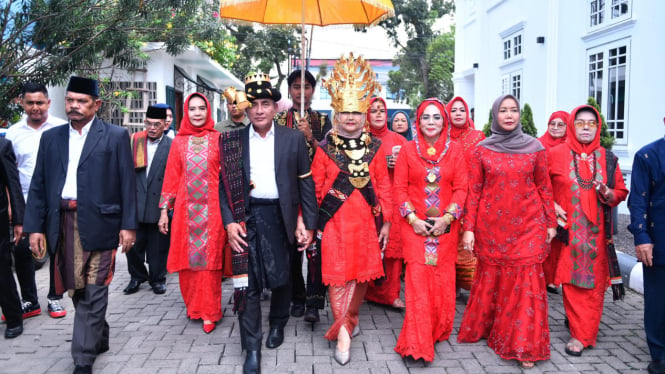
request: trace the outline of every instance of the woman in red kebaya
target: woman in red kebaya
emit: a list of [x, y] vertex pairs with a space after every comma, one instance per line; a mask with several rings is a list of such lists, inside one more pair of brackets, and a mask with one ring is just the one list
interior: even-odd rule
[[434, 98], [424, 100], [418, 107], [416, 121], [416, 138], [401, 149], [395, 172], [395, 198], [401, 216], [393, 223], [400, 226], [405, 260], [407, 264], [405, 282], [406, 313], [395, 351], [402, 355], [431, 362], [434, 357], [434, 344], [448, 339], [452, 330], [455, 312], [455, 261], [457, 257], [457, 234], [460, 229], [459, 220], [467, 193], [467, 171], [463, 153], [459, 145], [451, 141], [447, 116], [442, 102]]
[[[564, 111], [555, 111], [549, 118], [547, 131], [539, 139], [542, 145], [548, 150], [560, 144], [565, 143], [566, 139], [566, 131], [569, 114]], [[554, 280], [562, 245], [560, 238], [555, 238], [551, 243], [551, 250], [544, 263], [543, 266], [547, 287], [547, 291], [555, 294], [559, 293], [557, 285]], [[562, 213], [566, 216], [559, 205], [555, 203], [555, 212], [559, 217]], [[553, 163], [552, 157], [548, 157], [548, 162]], [[559, 220], [560, 226], [565, 224], [563, 221]]]
[[471, 161], [467, 207], [468, 212], [464, 220], [463, 242], [465, 249], [474, 251], [479, 260], [468, 303], [461, 323], [458, 342], [476, 342], [481, 339], [487, 339], [488, 346], [504, 359], [516, 359], [524, 369], [533, 367], [536, 361], [550, 359], [550, 347], [547, 296], [542, 264], [549, 250], [549, 243], [556, 234], [556, 224], [545, 148], [537, 140], [523, 133], [521, 128], [519, 102], [511, 94], [498, 97], [492, 108], [493, 118], [491, 128], [492, 136], [479, 143], [474, 150]]
[[350, 361], [350, 349], [352, 334], [358, 323], [359, 306], [364, 298], [369, 282], [384, 276], [381, 255], [388, 242], [393, 208], [391, 185], [385, 155], [379, 140], [371, 136], [365, 122], [371, 96], [380, 86], [373, 78], [374, 74], [369, 63], [360, 57], [356, 59], [352, 54], [347, 58], [343, 57], [335, 63], [330, 79], [323, 82], [332, 99], [332, 106], [335, 111], [333, 118], [333, 129], [319, 145], [312, 163], [312, 172], [319, 204], [319, 219], [316, 245], [321, 254], [323, 283], [327, 285], [334, 322], [325, 335], [327, 340], [337, 341], [334, 358], [341, 366]]
[[556, 284], [563, 284], [563, 300], [571, 336], [564, 351], [573, 356], [580, 356], [586, 347], [595, 346], [603, 309], [604, 297], [607, 286], [612, 285], [614, 300], [622, 299], [624, 292], [621, 275], [611, 237], [612, 233], [611, 208], [626, 199], [628, 193], [616, 157], [600, 146], [601, 117], [593, 107], [584, 105], [572, 110], [568, 121], [566, 143], [550, 149], [550, 175], [552, 182], [559, 220], [568, 221], [568, 244], [562, 247], [555, 280]]
[[[401, 276], [403, 264], [402, 244], [400, 238], [400, 230], [398, 225], [392, 225], [388, 243], [384, 252], [383, 262], [385, 274], [385, 278], [370, 282], [365, 298], [370, 301], [401, 309], [405, 307], [404, 301], [399, 298], [401, 287]], [[381, 98], [374, 96], [371, 100], [367, 120], [373, 137], [381, 141], [383, 153], [381, 156], [385, 157], [392, 187], [394, 181], [394, 169], [401, 147], [408, 142], [404, 137], [388, 129], [386, 106], [385, 101]], [[394, 219], [399, 219], [398, 212], [395, 208], [393, 215]]]
[[[483, 132], [475, 129], [473, 121], [470, 117], [467, 103], [460, 97], [455, 97], [447, 104], [446, 109], [450, 117], [450, 135], [451, 139], [459, 144], [464, 154], [464, 158], [467, 166], [469, 165], [472, 153], [475, 146], [486, 137]], [[456, 267], [456, 288], [469, 290], [473, 281], [477, 260], [473, 253], [463, 248], [462, 239], [463, 230], [460, 226], [458, 237], [458, 241]]]
[[180, 289], [187, 309], [187, 316], [192, 319], [203, 319], [203, 331], [208, 334], [214, 330], [216, 321], [222, 319], [221, 302], [221, 286], [223, 267], [223, 248], [226, 241], [226, 234], [222, 222], [219, 203], [219, 178], [220, 168], [219, 133], [215, 131], [210, 108], [206, 97], [199, 93], [193, 93], [185, 100], [185, 112], [178, 134], [174, 139], [168, 158], [160, 202], [161, 214], [159, 222], [160, 231], [165, 234], [168, 229], [168, 221], [167, 210], [173, 209], [173, 221], [171, 227], [171, 242], [167, 264], [168, 272], [179, 272]]

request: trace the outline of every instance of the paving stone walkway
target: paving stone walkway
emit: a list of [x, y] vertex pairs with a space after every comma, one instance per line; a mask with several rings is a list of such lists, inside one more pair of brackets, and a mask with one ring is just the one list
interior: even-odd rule
[[[137, 294], [124, 295], [122, 291], [129, 281], [125, 255], [118, 255], [116, 276], [111, 285], [107, 318], [111, 326], [110, 351], [99, 356], [94, 366], [94, 373], [241, 373], [244, 356], [241, 351], [237, 319], [231, 311], [231, 306], [228, 302], [233, 287], [228, 280], [223, 283], [224, 318], [213, 333], [207, 335], [202, 331], [201, 322], [188, 320], [178, 287], [178, 276], [172, 273], [167, 277], [167, 294], [155, 295], [145, 283]], [[475, 344], [457, 344], [457, 334], [468, 292], [458, 298], [454, 330], [449, 340], [436, 345], [436, 359], [428, 366], [403, 360], [393, 349], [402, 324], [403, 314], [393, 309], [366, 303], [361, 307], [360, 318], [361, 334], [352, 342], [351, 363], [345, 366], [338, 365], [332, 357], [334, 346], [322, 337], [331, 323], [332, 315], [328, 308], [323, 311], [320, 323], [313, 326], [300, 319], [291, 319], [286, 327], [284, 344], [275, 350], [263, 349], [262, 371], [269, 374], [284, 373], [459, 373], [522, 373], [515, 361], [502, 360], [482, 341]], [[612, 302], [608, 291], [597, 347], [586, 351], [578, 358], [566, 355], [563, 348], [570, 335], [564, 325], [564, 311], [560, 296], [550, 295], [551, 360], [539, 363], [526, 373], [620, 373], [645, 371], [649, 358], [643, 327], [643, 297], [629, 289], [624, 302]], [[47, 314], [48, 269], [46, 265], [36, 273], [43, 314], [26, 320], [24, 335], [12, 340], [0, 339], [0, 373], [71, 373], [73, 369], [70, 346], [74, 309], [68, 296], [63, 299], [68, 315], [62, 319], [52, 319]], [[266, 300], [262, 305], [266, 317], [268, 305]], [[263, 329], [267, 332], [267, 319]]]

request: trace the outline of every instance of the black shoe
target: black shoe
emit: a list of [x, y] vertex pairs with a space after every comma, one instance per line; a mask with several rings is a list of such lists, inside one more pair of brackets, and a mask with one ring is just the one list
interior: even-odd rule
[[17, 326], [10, 328], [8, 326], [5, 332], [5, 338], [7, 339], [11, 339], [15, 338], [19, 336], [23, 333], [23, 328], [22, 324]]
[[247, 351], [245, 361], [243, 367], [243, 374], [260, 374], [261, 370], [261, 355], [260, 351]]
[[283, 328], [271, 327], [269, 333], [268, 337], [266, 341], [266, 347], [273, 349], [278, 347], [282, 344], [284, 339], [284, 335]]
[[131, 294], [136, 293], [139, 289], [141, 282], [135, 280], [131, 280], [127, 287], [122, 291], [126, 294]]
[[292, 304], [290, 312], [291, 316], [299, 318], [299, 317], [303, 317], [305, 311], [305, 307], [304, 304], [294, 304], [296, 303]]
[[308, 307], [304, 315], [304, 321], [314, 323], [319, 322], [320, 320], [318, 309], [314, 307]]
[[166, 287], [164, 283], [156, 283], [152, 285], [152, 289], [155, 294], [164, 294], [166, 291]]
[[92, 366], [90, 365], [76, 365], [74, 370], [73, 373], [74, 374], [92, 374]]

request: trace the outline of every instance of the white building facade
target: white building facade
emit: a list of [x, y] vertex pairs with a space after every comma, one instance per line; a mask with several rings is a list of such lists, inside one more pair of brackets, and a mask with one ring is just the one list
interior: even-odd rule
[[570, 111], [578, 105], [586, 104], [588, 97], [597, 99], [615, 142], [613, 150], [620, 158], [620, 165], [628, 181], [634, 153], [640, 148], [665, 134], [663, 123], [665, 115], [664, 89], [665, 85], [665, 24], [661, 19], [665, 12], [665, 1], [655, 0], [456, 0], [455, 94], [464, 97], [475, 110], [476, 123], [480, 126], [487, 122], [489, 111], [494, 100], [502, 94], [511, 93], [519, 98], [522, 106], [527, 103], [532, 107], [539, 134], [544, 133], [549, 115], [556, 110]]

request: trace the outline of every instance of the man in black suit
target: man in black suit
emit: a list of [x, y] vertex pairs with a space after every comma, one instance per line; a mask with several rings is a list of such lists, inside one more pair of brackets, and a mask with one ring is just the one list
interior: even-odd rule
[[[139, 227], [137, 231], [136, 244], [127, 254], [128, 270], [131, 276], [130, 282], [124, 290], [124, 294], [132, 294], [138, 291], [141, 283], [149, 281], [154, 294], [165, 294], [166, 268], [169, 246], [169, 235], [165, 235], [160, 232], [158, 226], [160, 215], [159, 202], [169, 151], [172, 143], [172, 139], [164, 135], [166, 127], [165, 121], [167, 116], [166, 108], [151, 105], [147, 110], [145, 122], [146, 130], [132, 134], [131, 140], [137, 184], [138, 212]], [[148, 262], [149, 272], [145, 268], [144, 261]]]
[[[290, 295], [290, 258], [293, 246], [297, 244], [301, 251], [310, 244], [316, 224], [318, 211], [306, 143], [302, 132], [273, 124], [273, 118], [277, 109], [276, 103], [281, 97], [280, 93], [272, 88], [267, 74], [251, 73], [245, 79], [245, 91], [252, 105], [247, 111], [252, 125], [241, 130], [223, 134], [221, 151], [223, 160], [220, 194], [220, 203], [223, 220], [234, 255], [233, 262], [236, 310], [238, 309], [242, 348], [247, 351], [244, 367], [244, 373], [260, 373], [260, 367], [262, 331], [261, 320], [260, 297], [263, 287], [272, 289], [269, 319], [270, 329], [266, 344], [267, 348], [276, 348], [283, 343], [283, 331], [289, 317]], [[237, 146], [232, 147], [227, 144], [237, 138]], [[232, 166], [241, 169], [239, 174]]]
[[[11, 142], [0, 137], [0, 192], [0, 240], [0, 306], [5, 317], [7, 327], [5, 331], [5, 338], [10, 339], [21, 335], [23, 331], [23, 320], [21, 304], [12, 270], [12, 257], [10, 247], [10, 225], [13, 226], [14, 244], [18, 243], [22, 235], [22, 225], [25, 205], [16, 164], [16, 160]], [[11, 206], [11, 219], [9, 212]]]
[[40, 141], [37, 159], [28, 197], [24, 228], [30, 235], [29, 239], [31, 250], [37, 253], [47, 245], [52, 261], [56, 261], [56, 291], [68, 290], [76, 310], [74, 322], [71, 351], [76, 368], [73, 373], [90, 373], [97, 354], [105, 352], [109, 349], [109, 326], [105, 319], [108, 302], [108, 286], [114, 275], [116, 250], [126, 251], [134, 244], [137, 225], [136, 183], [131, 152], [129, 135], [126, 129], [106, 123], [95, 117], [100, 105], [98, 84], [96, 80], [71, 76], [66, 92], [65, 107], [70, 124], [45, 131]]

